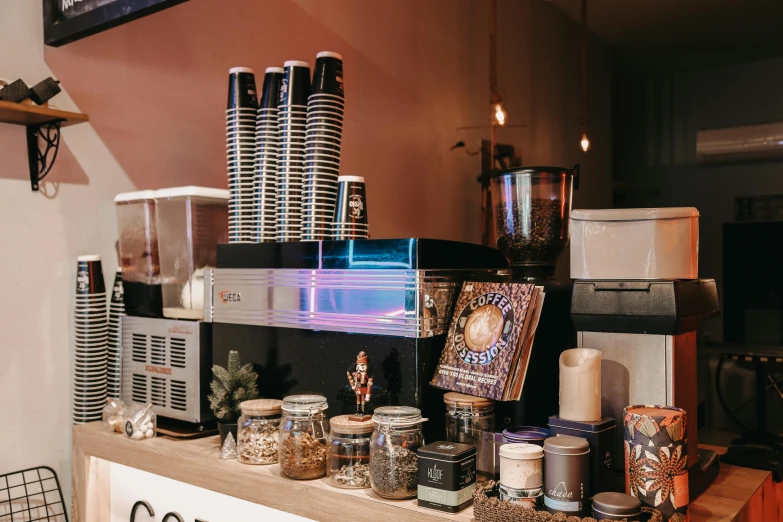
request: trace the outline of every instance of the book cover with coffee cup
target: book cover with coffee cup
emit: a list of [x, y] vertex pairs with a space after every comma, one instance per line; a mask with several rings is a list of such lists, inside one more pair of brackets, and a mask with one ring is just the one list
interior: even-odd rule
[[436, 387], [495, 400], [518, 400], [522, 386], [517, 384], [524, 379], [535, 330], [544, 295], [542, 288], [532, 284], [476, 282], [465, 282], [457, 302], [444, 349], [431, 384]]

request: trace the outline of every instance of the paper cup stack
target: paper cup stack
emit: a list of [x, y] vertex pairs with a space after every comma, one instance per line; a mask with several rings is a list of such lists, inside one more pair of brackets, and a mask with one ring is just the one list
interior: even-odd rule
[[317, 56], [312, 86], [312, 92], [308, 100], [305, 169], [303, 180], [302, 218], [302, 241], [326, 240], [331, 238], [332, 224], [337, 196], [344, 108], [343, 64], [341, 55], [333, 52], [320, 52]]
[[339, 186], [336, 211], [334, 217], [332, 239], [339, 240], [369, 239], [369, 230], [366, 200], [365, 181], [363, 176], [340, 176], [338, 180]]
[[254, 73], [252, 69], [244, 67], [230, 68], [229, 81], [228, 106], [226, 114], [228, 178], [229, 194], [229, 242], [252, 242], [254, 205], [253, 196], [254, 188], [256, 136], [256, 122], [258, 106]]
[[284, 77], [282, 81], [278, 111], [278, 121], [279, 143], [277, 191], [276, 224], [277, 229], [276, 238], [279, 242], [297, 241], [301, 240], [302, 212], [302, 177], [304, 162], [307, 116], [307, 103], [310, 92], [310, 71], [308, 62], [288, 61], [284, 65]]
[[121, 391], [121, 349], [122, 345], [121, 322], [121, 317], [126, 316], [124, 304], [124, 291], [122, 279], [122, 270], [118, 267], [116, 273], [109, 305], [108, 338], [107, 389], [107, 396], [113, 398], [119, 398]]
[[254, 191], [254, 225], [252, 238], [254, 242], [274, 242], [276, 238], [276, 231], [277, 174], [279, 142], [278, 125], [278, 109], [281, 87], [285, 69], [277, 67], [268, 67], [265, 72], [264, 82], [260, 106], [257, 113], [256, 130], [256, 137]]
[[77, 263], [77, 271], [74, 313], [74, 352], [73, 423], [78, 424], [99, 420], [107, 397], [107, 336], [108, 332], [106, 290], [102, 272], [100, 257], [96, 255], [79, 256]]

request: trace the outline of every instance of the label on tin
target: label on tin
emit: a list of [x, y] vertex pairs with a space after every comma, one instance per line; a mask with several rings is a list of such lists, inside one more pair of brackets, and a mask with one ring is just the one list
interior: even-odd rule
[[545, 495], [544, 500], [544, 505], [548, 508], [553, 510], [560, 511], [565, 513], [572, 512], [581, 512], [581, 502], [566, 501], [558, 500], [553, 499]]

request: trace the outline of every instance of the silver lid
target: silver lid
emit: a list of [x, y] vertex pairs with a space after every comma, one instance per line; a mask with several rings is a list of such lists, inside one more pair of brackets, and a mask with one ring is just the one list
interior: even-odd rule
[[399, 428], [412, 427], [421, 423], [427, 420], [422, 418], [420, 410], [414, 407], [400, 406], [383, 406], [375, 409], [372, 419], [374, 423], [382, 427], [393, 428]]
[[285, 412], [303, 415], [321, 413], [328, 408], [327, 399], [323, 396], [312, 394], [301, 394], [297, 395], [291, 395], [283, 398], [282, 411]]

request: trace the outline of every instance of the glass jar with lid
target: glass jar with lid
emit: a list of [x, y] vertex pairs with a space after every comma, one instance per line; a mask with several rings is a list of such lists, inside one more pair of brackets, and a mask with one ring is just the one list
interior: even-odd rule
[[337, 416], [330, 420], [330, 434], [328, 440], [328, 481], [331, 485], [342, 488], [370, 488], [369, 470], [370, 454], [370, 442], [374, 425], [371, 419], [363, 421], [352, 420], [350, 415]]
[[412, 407], [398, 406], [377, 407], [372, 418], [374, 426], [370, 447], [370, 480], [372, 488], [379, 496], [391, 499], [405, 499], [417, 497], [418, 485], [418, 449], [425, 444], [421, 424], [428, 419], [422, 419], [420, 410]]
[[477, 478], [494, 479], [495, 471], [495, 453], [494, 434], [495, 426], [494, 401], [488, 399], [452, 392], [444, 394], [446, 426], [446, 440], [450, 442], [457, 442], [474, 445], [477, 451]]
[[329, 422], [325, 415], [328, 405], [325, 397], [318, 395], [308, 395], [291, 395], [283, 399], [278, 458], [282, 472], [286, 477], [294, 479], [312, 479], [320, 477], [326, 473], [327, 461], [326, 456], [327, 452], [326, 441], [329, 429]]
[[278, 462], [278, 443], [282, 401], [275, 399], [257, 399], [242, 402], [240, 406], [241, 410], [241, 416], [238, 422], [237, 453], [239, 462], [246, 464], [273, 464]]

